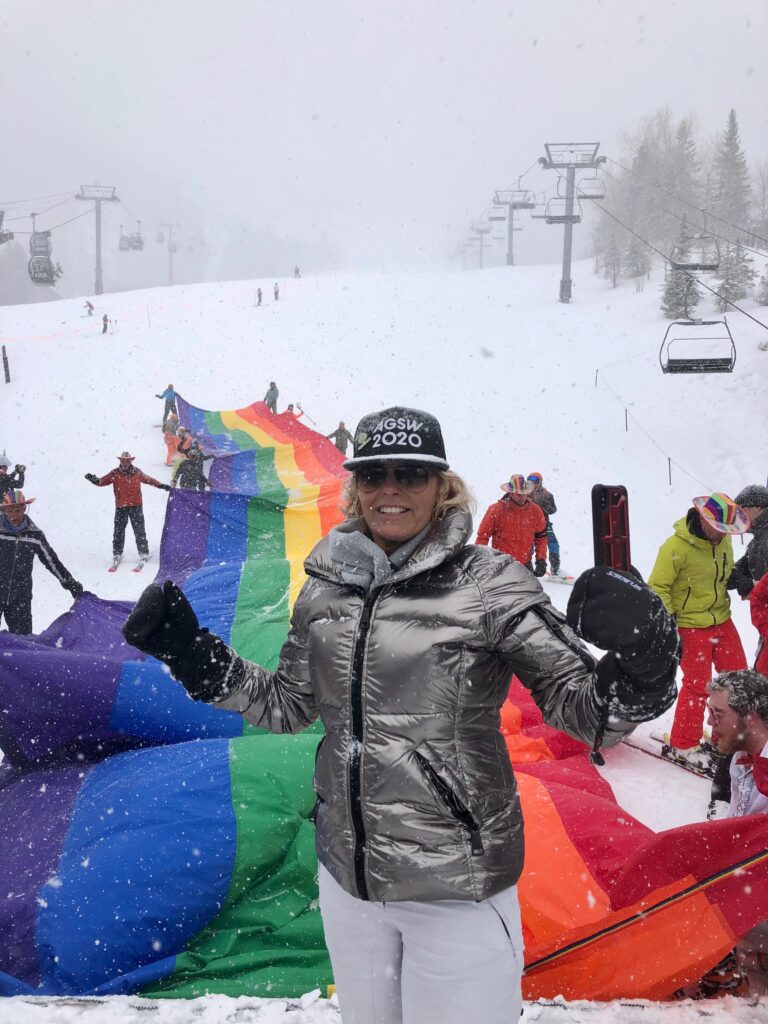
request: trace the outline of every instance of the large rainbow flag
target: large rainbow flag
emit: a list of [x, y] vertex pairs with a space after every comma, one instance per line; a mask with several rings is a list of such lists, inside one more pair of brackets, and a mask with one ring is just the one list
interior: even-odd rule
[[[143, 994], [193, 997], [207, 992], [293, 997], [332, 982], [317, 903], [311, 783], [318, 728], [297, 736], [271, 736], [245, 725], [239, 716], [192, 702], [159, 663], [126, 646], [119, 629], [131, 606], [86, 595], [42, 634], [26, 637], [0, 636], [0, 893], [0, 994]], [[526, 823], [527, 856], [520, 889], [526, 947], [525, 995], [577, 998], [663, 997], [708, 969], [754, 924], [768, 917], [768, 823], [764, 817], [705, 823], [656, 835], [622, 811], [579, 744], [545, 726], [526, 691], [515, 682], [501, 720], [518, 777]], [[286, 414], [273, 416], [261, 402], [237, 411], [209, 412], [181, 402], [181, 417], [213, 455], [210, 492], [175, 491], [169, 497], [158, 575], [182, 584], [202, 623], [231, 642], [241, 654], [273, 668], [287, 631], [290, 609], [303, 580], [302, 561], [314, 543], [338, 521], [343, 459], [330, 443]]]

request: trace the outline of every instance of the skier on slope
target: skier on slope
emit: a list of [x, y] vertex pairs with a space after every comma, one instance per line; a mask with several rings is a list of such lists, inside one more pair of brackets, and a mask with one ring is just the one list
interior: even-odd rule
[[30, 634], [32, 630], [32, 572], [35, 555], [56, 578], [64, 589], [68, 590], [76, 600], [83, 594], [83, 587], [62, 564], [43, 532], [26, 514], [27, 508], [35, 498], [26, 499], [20, 490], [13, 489], [3, 494], [0, 504], [0, 622], [4, 616], [9, 632], [16, 634]]
[[[548, 723], [594, 746], [615, 744], [639, 722], [654, 718], [674, 702], [678, 641], [673, 622], [651, 590], [629, 574], [596, 566], [578, 580], [569, 603], [568, 624], [523, 566], [497, 552], [472, 545], [471, 498], [463, 480], [448, 468], [439, 422], [423, 410], [397, 408], [369, 414], [358, 425], [346, 499], [347, 520], [317, 544], [307, 561], [308, 577], [293, 607], [291, 629], [274, 672], [239, 657], [221, 638], [203, 629], [182, 591], [170, 581], [147, 588], [123, 628], [128, 643], [165, 662], [193, 699], [242, 714], [251, 723], [277, 733], [297, 733], [319, 718], [326, 728], [315, 769], [315, 820], [322, 918], [343, 1018], [351, 1024], [403, 1021], [510, 1024], [521, 1014], [522, 935], [516, 886], [524, 857], [523, 824], [515, 779], [499, 730], [499, 715], [513, 671], [529, 689]], [[609, 651], [597, 664], [573, 629], [583, 639]]]
[[675, 616], [683, 648], [681, 664], [682, 682], [668, 744], [662, 748], [662, 753], [672, 760], [680, 760], [706, 773], [713, 773], [710, 744], [702, 738], [706, 689], [714, 669], [718, 672], [747, 668], [746, 656], [731, 615], [730, 601], [726, 587], [734, 563], [731, 535], [746, 532], [748, 520], [744, 512], [724, 493], [694, 497], [692, 508], [674, 524], [674, 533], [660, 548], [647, 584], [661, 597], [669, 613]]
[[[490, 542], [492, 547], [509, 555], [521, 563], [536, 576], [543, 576], [546, 571], [547, 543], [546, 515], [531, 499], [531, 486], [522, 474], [513, 474], [508, 482], [501, 485], [501, 489], [507, 492], [506, 496], [489, 507], [482, 520], [477, 534], [476, 543], [483, 546]], [[535, 565], [531, 564], [532, 551], [535, 556]]]
[[279, 395], [279, 391], [275, 382], [270, 380], [268, 391], [266, 392], [263, 400], [270, 412], [277, 415], [277, 400]]
[[124, 450], [118, 457], [119, 466], [100, 478], [91, 473], [85, 474], [85, 478], [96, 486], [103, 487], [111, 485], [114, 489], [115, 505], [113, 540], [113, 569], [117, 568], [123, 556], [126, 527], [130, 520], [134, 534], [139, 557], [139, 566], [143, 565], [149, 557], [149, 549], [146, 535], [141, 488], [142, 483], [170, 492], [171, 487], [147, 475], [132, 464], [136, 457]]
[[527, 481], [532, 485], [531, 498], [533, 502], [539, 506], [545, 515], [547, 524], [547, 545], [552, 576], [560, 576], [560, 546], [554, 531], [551, 518], [557, 511], [555, 500], [551, 492], [543, 486], [543, 475], [536, 471], [528, 474]]
[[273, 287], [273, 292], [275, 301], [279, 301], [279, 286], [277, 282], [276, 281]]
[[156, 394], [156, 397], [165, 401], [163, 416], [162, 421], [162, 426], [165, 427], [168, 418], [171, 413], [178, 415], [176, 403], [177, 394], [174, 389], [173, 385], [169, 384], [162, 394]]
[[10, 460], [4, 452], [0, 458], [0, 498], [10, 490], [23, 488], [25, 480], [25, 473], [26, 467], [21, 464], [16, 464], [12, 473], [8, 472], [11, 466]]
[[171, 466], [173, 457], [177, 451], [179, 440], [178, 436], [179, 424], [179, 419], [175, 412], [171, 412], [168, 417], [163, 427], [163, 434], [167, 449], [166, 460], [166, 466]]
[[204, 458], [202, 450], [197, 446], [190, 449], [176, 471], [172, 484], [174, 488], [192, 489], [202, 491], [212, 486], [204, 474]]
[[325, 437], [332, 440], [337, 448], [342, 454], [346, 454], [347, 450], [348, 444], [353, 442], [353, 436], [345, 426], [344, 421], [340, 421], [337, 429]]

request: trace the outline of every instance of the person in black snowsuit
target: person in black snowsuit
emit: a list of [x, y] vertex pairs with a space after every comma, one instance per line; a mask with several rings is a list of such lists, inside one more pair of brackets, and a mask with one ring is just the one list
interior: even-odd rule
[[16, 464], [12, 473], [9, 472], [11, 463], [4, 451], [0, 458], [0, 501], [6, 493], [14, 489], [23, 488], [25, 481], [25, 466], [21, 464]]
[[263, 293], [261, 287], [257, 287], [257, 304], [259, 307], [262, 303]]
[[532, 485], [531, 498], [542, 510], [545, 515], [547, 523], [547, 544], [552, 575], [557, 576], [560, 572], [560, 548], [558, 540], [555, 534], [551, 518], [557, 511], [555, 500], [551, 492], [543, 486], [543, 478], [541, 472], [533, 472], [528, 475], [527, 480]]
[[86, 301], [85, 306], [87, 310], [87, 315], [92, 317], [94, 310], [94, 305], [90, 301]]
[[263, 400], [267, 407], [273, 414], [277, 414], [277, 402], [279, 394], [279, 391], [274, 381], [270, 381], [269, 387], [265, 395]]
[[32, 572], [35, 555], [75, 599], [80, 598], [84, 588], [63, 565], [43, 533], [26, 514], [27, 506], [36, 499], [26, 499], [20, 490], [10, 490], [3, 496], [0, 508], [0, 622], [4, 616], [9, 632], [16, 634], [28, 634], [32, 632]]
[[753, 536], [743, 556], [735, 563], [727, 584], [728, 590], [736, 590], [743, 599], [747, 598], [755, 585], [768, 571], [768, 488], [754, 484], [741, 490], [734, 500], [746, 513], [750, 521], [749, 531]]
[[173, 486], [178, 488], [204, 490], [212, 486], [204, 474], [204, 456], [199, 447], [194, 447], [189, 450], [174, 479]]
[[102, 334], [106, 334], [108, 329], [109, 321], [107, 314], [105, 313], [102, 318]]
[[277, 282], [276, 281], [273, 288], [273, 292], [275, 301], [279, 301], [279, 286]]
[[301, 278], [301, 274], [300, 269], [298, 265], [296, 265], [294, 269], [294, 277], [295, 279], [299, 279]]

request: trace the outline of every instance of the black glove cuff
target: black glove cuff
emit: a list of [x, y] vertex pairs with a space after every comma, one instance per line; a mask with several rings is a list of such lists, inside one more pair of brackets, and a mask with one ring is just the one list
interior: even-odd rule
[[184, 687], [193, 699], [209, 703], [223, 700], [232, 692], [241, 686], [244, 668], [243, 663], [220, 637], [203, 629], [190, 645], [184, 654], [166, 661], [172, 673]]

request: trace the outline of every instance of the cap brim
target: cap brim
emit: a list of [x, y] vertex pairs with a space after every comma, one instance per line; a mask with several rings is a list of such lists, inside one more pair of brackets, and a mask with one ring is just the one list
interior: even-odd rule
[[450, 468], [448, 462], [436, 456], [426, 455], [397, 454], [393, 453], [353, 458], [343, 463], [343, 468], [350, 470], [366, 464], [385, 462], [409, 462], [429, 465], [439, 469], [446, 470]]
[[507, 493], [512, 494], [522, 494], [528, 497], [532, 492], [532, 487], [526, 488], [526, 490], [522, 492], [513, 490], [507, 483], [501, 485], [501, 489]]

